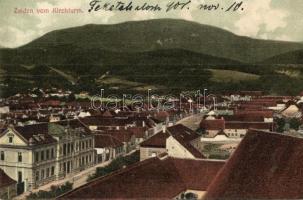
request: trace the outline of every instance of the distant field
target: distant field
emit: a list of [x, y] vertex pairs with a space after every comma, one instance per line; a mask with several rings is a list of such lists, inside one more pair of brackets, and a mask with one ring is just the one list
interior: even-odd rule
[[301, 76], [301, 72], [299, 70], [295, 70], [291, 69], [290, 70], [284, 69], [282, 70], [277, 70], [276, 72], [280, 74], [283, 74], [289, 77], [294, 78], [299, 78]]
[[209, 69], [208, 69], [212, 74], [211, 81], [218, 82], [236, 82], [252, 80], [256, 80], [260, 78], [260, 76], [254, 74], [242, 72], [230, 70]]
[[35, 65], [25, 65], [21, 64], [20, 66], [28, 70], [34, 69], [35, 67]]
[[53, 67], [49, 67], [49, 68], [58, 74], [63, 77], [67, 80], [73, 84], [75, 84], [77, 81], [77, 79], [73, 77], [73, 76], [66, 73]]
[[96, 81], [97, 83], [101, 83], [109, 85], [113, 85], [125, 87], [127, 86], [128, 87], [135, 87], [141, 85], [141, 84], [137, 82], [129, 81], [119, 77], [109, 76], [107, 77], [101, 78]]
[[157, 89], [161, 88], [159, 86], [151, 85], [146, 84], [138, 82], [130, 81], [117, 76], [109, 76], [107, 77], [103, 77], [97, 80], [96, 83], [99, 84], [105, 84], [111, 86], [112, 88], [123, 89], [130, 89], [138, 91], [142, 91], [150, 89]]

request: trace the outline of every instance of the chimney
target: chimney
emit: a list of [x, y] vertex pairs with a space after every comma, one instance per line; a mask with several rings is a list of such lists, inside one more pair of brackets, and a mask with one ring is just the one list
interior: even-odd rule
[[142, 123], [142, 127], [145, 127], [145, 121], [143, 119]]
[[31, 147], [34, 143], [34, 140], [32, 136], [29, 140], [29, 144]]
[[13, 124], [9, 124], [8, 127], [9, 128], [11, 129], [15, 127], [14, 126]]
[[157, 156], [160, 160], [164, 160], [168, 158], [168, 156], [169, 158], [168, 153], [164, 152], [157, 155]]
[[162, 126], [162, 130], [164, 134], [166, 131], [166, 126], [164, 126], [166, 125]]
[[41, 140], [45, 140], [45, 136], [46, 135], [42, 134], [37, 135], [41, 138], [43, 139]]

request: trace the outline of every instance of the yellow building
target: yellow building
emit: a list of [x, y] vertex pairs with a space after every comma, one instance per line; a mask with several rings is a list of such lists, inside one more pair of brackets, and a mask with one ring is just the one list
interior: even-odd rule
[[76, 173], [90, 166], [94, 165], [94, 137], [89, 130], [78, 121], [76, 119], [71, 121], [63, 121], [56, 123], [46, 123], [24, 126], [18, 126], [14, 127], [10, 126], [0, 134], [0, 168], [3, 169], [6, 174], [17, 182], [17, 189], [18, 195], [24, 191], [28, 191], [55, 180], [61, 179], [67, 176], [72, 176]]

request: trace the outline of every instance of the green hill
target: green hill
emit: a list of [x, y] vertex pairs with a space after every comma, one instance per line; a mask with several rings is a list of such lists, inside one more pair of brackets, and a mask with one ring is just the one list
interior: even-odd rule
[[[111, 25], [88, 25], [49, 32], [43, 36], [21, 47], [13, 49], [0, 49], [0, 86], [2, 91], [7, 90], [11, 93], [35, 86], [44, 87], [54, 86], [72, 88], [76, 90], [83, 90], [96, 91], [100, 87], [121, 88], [121, 80], [126, 81], [127, 89], [133, 90], [139, 87], [143, 88], [150, 86], [167, 90], [180, 89], [178, 90], [195, 89], [206, 87], [216, 90], [253, 89], [264, 89], [270, 91], [274, 88], [273, 92], [288, 90], [273, 87], [277, 80], [284, 82], [301, 85], [298, 78], [294, 80], [280, 73], [275, 73], [280, 70], [276, 68], [277, 64], [284, 64], [291, 61], [282, 58], [277, 60], [275, 56], [287, 55], [303, 49], [303, 43], [297, 43], [260, 40], [242, 37], [218, 28], [182, 20], [159, 19], [155, 20], [130, 22]], [[113, 78], [105, 82], [99, 80], [105, 73]], [[234, 72], [237, 76], [236, 80], [230, 76], [225, 76], [223, 72]], [[213, 73], [208, 69], [215, 69], [226, 70], [219, 73]], [[290, 60], [299, 60], [301, 53], [293, 57]], [[219, 81], [218, 77], [225, 80]], [[271, 75], [275, 81], [271, 81]]]
[[158, 19], [154, 20], [129, 22], [111, 25], [94, 25], [94, 24], [54, 31], [47, 34], [20, 48], [20, 49], [41, 50], [47, 51], [53, 47], [71, 45], [75, 46], [76, 48], [105, 50], [115, 52], [133, 52], [152, 51], [160, 49], [183, 49], [199, 53], [235, 60], [242, 62], [249, 63], [263, 60], [279, 54], [303, 48], [303, 44], [299, 43], [259, 40], [238, 36], [222, 29], [210, 26], [182, 20], [164, 19]]
[[263, 61], [262, 63], [269, 64], [267, 63], [274, 64], [279, 64], [277, 65], [286, 64], [303, 64], [303, 48], [302, 50], [298, 50], [289, 52], [283, 54], [277, 55]]

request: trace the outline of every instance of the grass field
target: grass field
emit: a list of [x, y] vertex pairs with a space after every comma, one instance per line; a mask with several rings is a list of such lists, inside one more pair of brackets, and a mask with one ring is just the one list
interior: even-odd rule
[[20, 64], [20, 66], [28, 70], [31, 70], [35, 68], [35, 65], [26, 65]]
[[157, 89], [161, 87], [153, 85], [141, 83], [127, 80], [117, 76], [106, 76], [108, 77], [103, 77], [97, 80], [96, 83], [99, 84], [105, 84], [109, 86], [114, 87], [118, 89], [131, 89], [137, 91], [142, 91], [150, 89]]
[[51, 67], [49, 67], [49, 68], [58, 74], [63, 77], [67, 80], [73, 84], [75, 84], [77, 81], [77, 79], [73, 77], [73, 76], [66, 73], [55, 68]]
[[285, 69], [283, 70], [278, 70], [276, 71], [277, 73], [285, 75], [291, 78], [299, 78], [301, 76], [301, 72], [298, 70], [289, 70]]
[[238, 82], [243, 81], [256, 80], [260, 78], [260, 76], [254, 74], [242, 72], [230, 70], [209, 69], [208, 69], [212, 74], [211, 81], [218, 82]]

